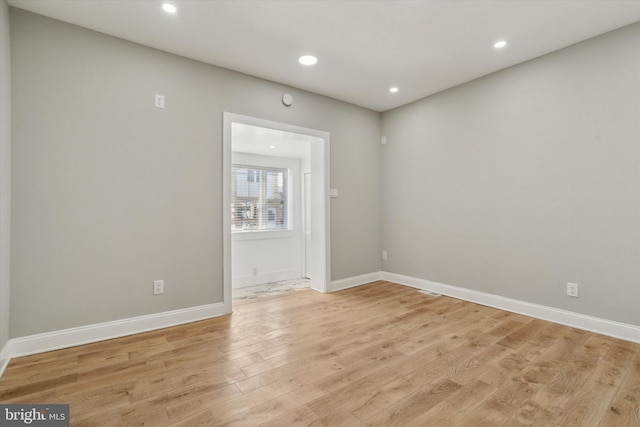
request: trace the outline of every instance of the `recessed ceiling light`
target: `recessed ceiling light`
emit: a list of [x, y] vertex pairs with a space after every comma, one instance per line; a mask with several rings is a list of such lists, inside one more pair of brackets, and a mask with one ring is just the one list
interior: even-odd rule
[[507, 45], [507, 41], [503, 40], [500, 40], [494, 44], [494, 48], [499, 49], [505, 47]]
[[398, 87], [391, 87], [389, 90], [389, 92], [393, 93], [397, 93], [399, 91]]
[[270, 149], [274, 149], [278, 147], [275, 145], [270, 145], [269, 147]]
[[168, 13], [176, 13], [177, 9], [176, 6], [170, 3], [163, 3], [162, 6], [163, 10]]
[[301, 56], [298, 60], [300, 64], [309, 66], [312, 65], [316, 64], [318, 60], [315, 56], [309, 55], [303, 55], [305, 56]]

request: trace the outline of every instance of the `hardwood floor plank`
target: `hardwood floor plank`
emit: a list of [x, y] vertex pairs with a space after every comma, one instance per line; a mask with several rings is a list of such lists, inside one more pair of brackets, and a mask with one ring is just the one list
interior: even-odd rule
[[[118, 384], [95, 389], [89, 392], [79, 391], [72, 394], [59, 397], [53, 402], [47, 403], [70, 403], [70, 411], [71, 423], [74, 425], [84, 418], [91, 417], [101, 413], [105, 412], [105, 408], [110, 411], [119, 412], [130, 405], [128, 392], [134, 387], [135, 381], [125, 381]], [[115, 418], [120, 419], [120, 415]]]
[[508, 402], [492, 397], [486, 399], [473, 411], [465, 416], [458, 425], [463, 426], [486, 427], [493, 427], [503, 425], [510, 417], [514, 410], [514, 408]]
[[614, 344], [605, 355], [593, 368], [585, 371], [586, 380], [563, 408], [560, 417], [556, 419], [552, 425], [556, 426], [575, 425], [579, 424], [584, 425], [596, 425], [609, 408], [609, 404], [627, 372], [630, 368], [630, 360], [637, 354], [638, 350]]
[[460, 425], [465, 416], [474, 411], [476, 407], [480, 405], [486, 396], [491, 394], [495, 389], [490, 385], [476, 379], [475, 381], [462, 387], [456, 391], [419, 417], [415, 421], [415, 425], [453, 426]]
[[453, 366], [451, 370], [447, 372], [447, 376], [450, 380], [463, 385], [475, 382], [479, 379], [488, 368], [492, 362], [502, 357], [509, 350], [499, 345], [487, 346], [484, 348], [478, 348], [478, 346], [471, 346], [466, 344], [460, 349], [467, 355], [472, 355], [458, 360]]
[[286, 380], [286, 384], [278, 383], [278, 387], [283, 387], [289, 391], [289, 396], [301, 404], [307, 404], [307, 403], [324, 396], [331, 396], [342, 388], [360, 380], [368, 375], [373, 371], [386, 367], [371, 358], [361, 362], [330, 373], [317, 373], [310, 379], [317, 378], [314, 382], [308, 380], [310, 374], [306, 374], [292, 379]]
[[219, 404], [241, 396], [243, 395], [234, 384], [215, 388], [196, 393], [184, 394], [179, 397], [171, 400], [163, 398], [164, 402], [159, 402], [164, 405], [172, 425], [173, 424], [184, 422], [189, 419], [195, 414], [205, 412], [209, 412], [211, 417], [215, 419], [213, 415], [213, 409]]
[[210, 410], [206, 408], [206, 410], [201, 411], [196, 414], [177, 423], [170, 424], [175, 427], [204, 427], [214, 425], [218, 423], [218, 422], [212, 414]]
[[397, 378], [394, 371], [386, 367], [382, 367], [359, 379], [348, 383], [329, 394], [325, 394], [318, 398], [306, 403], [310, 408], [317, 413], [321, 414], [330, 412], [332, 409], [341, 408], [347, 409], [351, 412], [364, 404], [369, 396], [374, 395], [379, 389]]
[[[573, 395], [581, 389], [586, 381], [588, 376], [606, 353], [608, 352], [611, 345], [611, 340], [605, 337], [594, 335], [588, 337], [580, 347], [576, 342], [572, 343], [568, 334], [563, 341], [559, 341], [540, 357], [538, 361], [545, 361], [555, 364], [555, 373], [551, 379], [547, 381], [541, 389], [533, 395], [530, 401], [525, 402], [515, 415], [514, 421], [518, 420], [522, 421], [526, 420], [534, 425], [550, 425], [552, 420], [559, 416]], [[584, 334], [574, 335], [580, 342], [585, 338]]]
[[446, 378], [443, 378], [433, 384], [430, 384], [404, 398], [398, 402], [393, 404], [374, 415], [367, 424], [371, 423], [375, 425], [398, 426], [418, 425], [416, 420], [423, 414], [462, 387], [462, 386]]
[[547, 323], [541, 320], [534, 319], [527, 323], [523, 326], [503, 338], [497, 342], [498, 344], [512, 349], [516, 349], [523, 345], [529, 340], [530, 336], [534, 334], [542, 329], [547, 326]]
[[1, 403], [69, 403], [73, 426], [245, 426], [492, 426], [607, 426], [640, 426], [640, 345], [443, 296], [430, 296], [408, 287], [382, 281], [329, 294], [303, 290], [262, 298], [241, 300], [234, 304], [234, 314], [145, 333], [11, 360], [0, 382]]
[[55, 378], [43, 380], [36, 380], [29, 382], [24, 382], [16, 384], [12, 381], [15, 385], [1, 388], [0, 391], [0, 402], [15, 402], [20, 399], [24, 399], [33, 394], [48, 390], [52, 390], [63, 385], [76, 382], [78, 374], [72, 373]]
[[279, 427], [284, 426], [307, 426], [319, 420], [317, 416], [310, 408], [304, 406], [300, 406], [293, 410], [285, 412], [281, 415], [259, 424], [259, 426], [275, 426]]
[[599, 427], [616, 426], [640, 426], [640, 354], [637, 354], [622, 384], [613, 397], [608, 409], [599, 424]]
[[220, 416], [220, 414], [215, 416], [220, 420], [219, 426], [250, 425], [258, 425], [267, 423], [270, 424], [275, 423], [275, 419], [286, 417], [291, 415], [291, 413], [299, 413], [303, 408], [286, 397], [281, 395], [254, 406], [247, 410], [238, 412], [232, 415], [228, 414]]
[[347, 411], [336, 410], [311, 423], [308, 427], [361, 427], [366, 425], [351, 413]]
[[391, 405], [395, 404], [409, 395], [417, 391], [418, 387], [401, 377], [397, 377], [383, 385], [377, 387], [370, 393], [364, 396], [361, 401], [358, 401], [354, 404], [350, 402], [349, 407], [352, 407], [351, 413], [361, 420], [367, 420], [370, 414], [379, 413]]
[[[255, 424], [266, 421], [261, 418], [248, 419], [247, 414], [263, 413], [265, 409], [264, 402], [270, 402], [277, 398], [280, 398], [284, 394], [282, 390], [267, 386], [233, 398], [217, 402], [211, 408], [213, 414], [219, 422], [227, 421], [235, 419], [244, 424], [250, 423]], [[284, 399], [279, 399], [275, 404], [281, 403]], [[254, 410], [255, 406], [260, 408]], [[210, 402], [203, 402], [206, 404]]]

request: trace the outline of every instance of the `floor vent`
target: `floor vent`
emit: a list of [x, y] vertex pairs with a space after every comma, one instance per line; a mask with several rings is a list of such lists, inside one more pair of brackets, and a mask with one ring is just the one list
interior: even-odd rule
[[419, 292], [430, 296], [437, 297], [441, 296], [441, 294], [432, 291], [426, 290], [419, 290]]

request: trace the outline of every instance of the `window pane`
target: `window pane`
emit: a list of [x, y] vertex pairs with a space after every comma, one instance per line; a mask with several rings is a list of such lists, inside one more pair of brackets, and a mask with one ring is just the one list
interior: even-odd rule
[[268, 230], [287, 229], [287, 169], [267, 168], [252, 166], [232, 165], [232, 231]]

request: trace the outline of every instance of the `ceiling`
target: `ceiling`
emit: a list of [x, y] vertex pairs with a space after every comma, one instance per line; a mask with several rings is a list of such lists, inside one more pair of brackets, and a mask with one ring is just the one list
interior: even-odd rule
[[324, 140], [312, 136], [272, 129], [233, 122], [232, 125], [232, 151], [237, 152], [276, 157], [302, 159], [310, 157], [310, 146], [312, 142]]
[[[179, 9], [173, 16], [163, 11], [159, 0], [9, 0], [10, 5], [186, 57], [334, 98], [377, 111], [385, 111], [524, 61], [531, 59], [640, 20], [640, 0], [264, 0], [168, 0]], [[296, 59], [305, 53], [318, 56], [318, 63], [311, 67], [300, 65]], [[492, 45], [501, 38], [509, 41], [507, 47], [497, 50]], [[396, 94], [388, 92], [391, 85], [400, 88]]]

